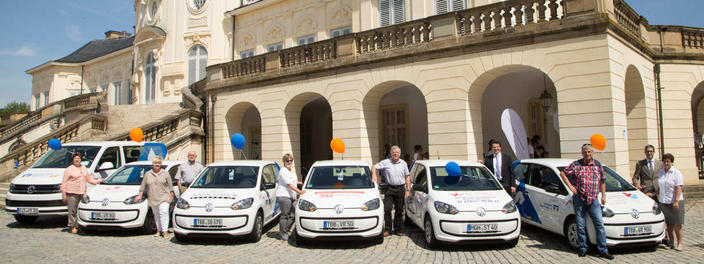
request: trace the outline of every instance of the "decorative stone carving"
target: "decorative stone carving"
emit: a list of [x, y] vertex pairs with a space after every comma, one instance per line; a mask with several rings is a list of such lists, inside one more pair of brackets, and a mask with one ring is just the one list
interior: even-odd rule
[[296, 23], [296, 33], [307, 33], [312, 31], [317, 28], [317, 26], [314, 21], [307, 17], [305, 17]]
[[188, 28], [205, 27], [209, 26], [208, 25], [208, 21], [207, 16], [201, 16], [203, 17], [195, 18], [189, 18], [188, 21]]
[[343, 5], [341, 7], [332, 12], [328, 20], [329, 20], [329, 25], [332, 26], [343, 26], [351, 24], [352, 20], [351, 15], [351, 8], [347, 6]]
[[241, 40], [242, 47], [248, 47], [253, 44], [254, 40], [254, 37], [250, 34], [248, 33], [242, 37]]
[[284, 31], [277, 25], [273, 25], [266, 31], [265, 36], [265, 40], [266, 42], [270, 42], [276, 40], [282, 39], [282, 38], [284, 35]]

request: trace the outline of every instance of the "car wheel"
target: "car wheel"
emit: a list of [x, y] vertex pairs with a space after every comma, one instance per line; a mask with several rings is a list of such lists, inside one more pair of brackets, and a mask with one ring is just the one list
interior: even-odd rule
[[[298, 234], [297, 229], [292, 233], [295, 235], [295, 240], [297, 245], [305, 245], [308, 241], [307, 239], [303, 237]], [[383, 238], [383, 234], [382, 232], [382, 236]]]
[[511, 248], [515, 247], [518, 243], [520, 238], [520, 236], [512, 240], [508, 241], [509, 242], [505, 245], [510, 248]]
[[189, 240], [188, 236], [174, 232], [175, 236], [175, 238], [179, 241], [184, 242], [188, 242]]
[[254, 242], [258, 242], [261, 238], [261, 237], [263, 230], [263, 217], [261, 212], [259, 212], [255, 218], [255, 221], [251, 232], [249, 236], [250, 241]]
[[424, 227], [424, 231], [426, 244], [429, 248], [433, 249], [437, 247], [439, 243], [435, 236], [433, 226], [430, 218], [429, 216], [425, 218]]
[[154, 217], [153, 212], [149, 209], [141, 229], [143, 234], [155, 234], [157, 231], [156, 223]]
[[579, 249], [578, 230], [577, 225], [574, 219], [570, 218], [567, 222], [565, 226], [564, 234], [569, 246], [573, 249], [575, 250]]
[[373, 240], [375, 244], [383, 244], [384, 240], [384, 236], [382, 231], [378, 236], [375, 236]]
[[38, 217], [39, 216], [34, 216], [20, 215], [16, 214], [14, 215], [13, 215], [17, 222], [19, 222], [23, 224], [31, 224], [35, 222]]

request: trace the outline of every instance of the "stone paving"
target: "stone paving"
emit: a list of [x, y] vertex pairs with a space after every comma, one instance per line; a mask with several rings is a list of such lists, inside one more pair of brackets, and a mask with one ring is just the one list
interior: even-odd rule
[[[31, 226], [16, 223], [10, 214], [0, 213], [0, 255], [3, 263], [197, 263], [603, 263], [609, 261], [595, 257], [593, 252], [587, 258], [580, 258], [567, 247], [565, 239], [561, 236], [524, 225], [520, 241], [515, 248], [494, 246], [460, 245], [444, 245], [441, 250], [430, 250], [426, 248], [421, 230], [415, 227], [407, 228], [408, 236], [393, 236], [386, 238], [383, 244], [376, 245], [371, 242], [349, 241], [337, 241], [315, 242], [299, 246], [293, 237], [288, 242], [279, 240], [277, 233], [278, 226], [270, 226], [260, 242], [256, 243], [241, 242], [244, 239], [199, 239], [185, 244], [172, 238], [168, 240], [132, 232], [116, 231], [73, 235], [67, 232], [65, 219], [60, 217], [43, 217]], [[685, 229], [685, 250], [681, 252], [668, 249], [661, 245], [656, 248], [611, 249], [615, 263], [704, 263], [704, 200], [687, 202]]]

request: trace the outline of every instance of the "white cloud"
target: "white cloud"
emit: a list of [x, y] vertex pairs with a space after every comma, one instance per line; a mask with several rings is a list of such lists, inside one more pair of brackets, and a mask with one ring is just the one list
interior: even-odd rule
[[64, 29], [66, 36], [70, 39], [78, 42], [83, 40], [82, 35], [80, 27], [76, 25], [71, 24], [67, 24]]
[[29, 46], [25, 45], [16, 50], [0, 50], [0, 55], [23, 56], [35, 56], [37, 55], [35, 50]]

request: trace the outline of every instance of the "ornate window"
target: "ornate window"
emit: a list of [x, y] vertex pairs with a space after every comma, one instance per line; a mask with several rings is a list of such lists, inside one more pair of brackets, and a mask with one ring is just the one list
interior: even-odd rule
[[435, 8], [436, 14], [442, 14], [461, 10], [466, 9], [466, 1], [464, 0], [435, 0]]
[[146, 80], [145, 84], [144, 103], [147, 104], [153, 104], [155, 100], [156, 85], [155, 62], [154, 55], [150, 52], [147, 56], [144, 74], [145, 74], [145, 80]]
[[36, 110], [40, 108], [40, 93], [38, 93], [34, 95], [34, 110]]
[[196, 45], [191, 48], [188, 53], [188, 85], [192, 84], [204, 78], [206, 74], [207, 58], [207, 52], [205, 48], [200, 45]]
[[115, 105], [119, 105], [122, 104], [123, 100], [122, 99], [123, 95], [123, 91], [121, 85], [121, 81], [116, 81], [118, 82], [113, 82], [114, 92], [114, 103]]
[[333, 38], [351, 33], [351, 26], [346, 26], [348, 27], [344, 27], [331, 30], [331, 38]]
[[241, 59], [243, 59], [254, 56], [254, 49], [249, 49], [251, 50], [242, 51], [240, 54]]
[[307, 36], [299, 37], [297, 40], [297, 44], [299, 45], [303, 45], [310, 44], [314, 42], [315, 42], [315, 36], [313, 35], [309, 35]]
[[198, 10], [200, 9], [205, 5], [206, 1], [207, 0], [191, 0], [190, 3], [190, 7], [194, 10]]
[[405, 0], [379, 0], [378, 4], [379, 16], [379, 24], [381, 27], [391, 25], [397, 24], [405, 22]]
[[283, 42], [279, 42], [277, 43], [271, 44], [267, 46], [267, 52], [277, 51], [283, 49]]

